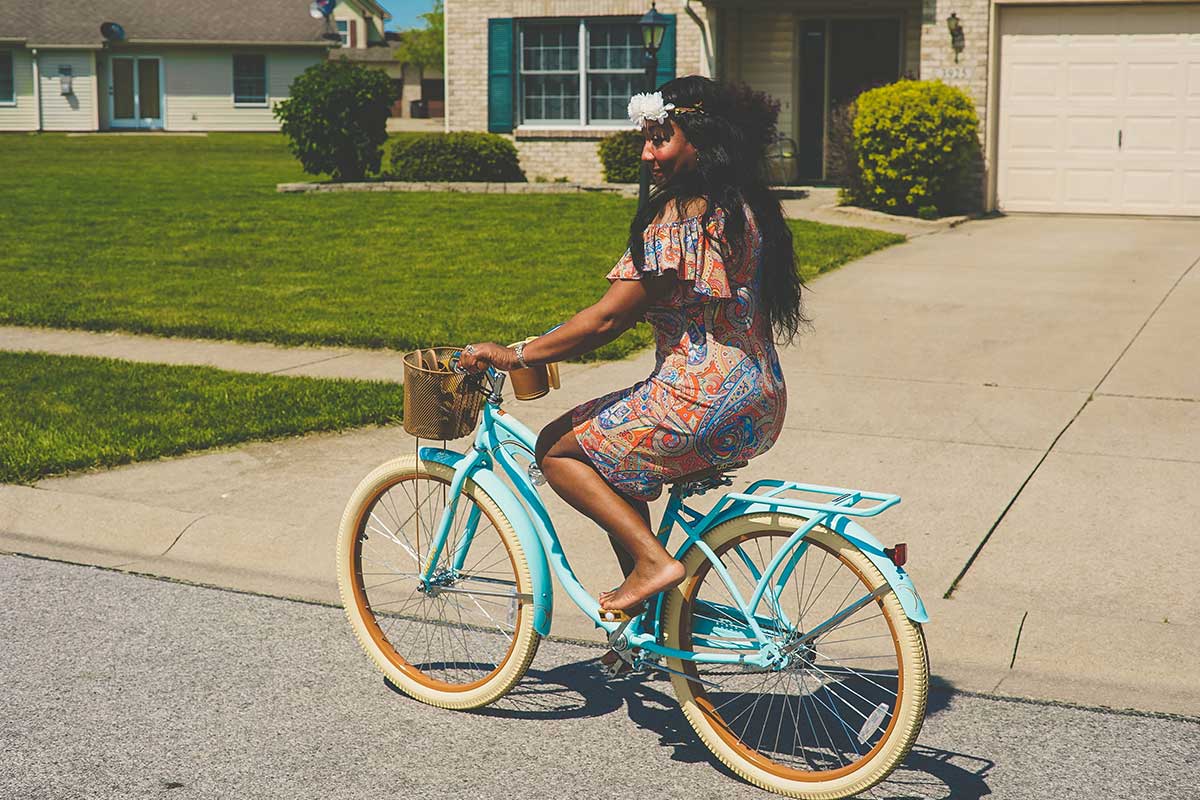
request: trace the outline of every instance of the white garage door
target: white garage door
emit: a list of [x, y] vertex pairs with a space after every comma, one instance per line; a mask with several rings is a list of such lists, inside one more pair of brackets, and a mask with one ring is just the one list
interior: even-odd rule
[[1200, 3], [1169, 6], [1075, 6], [1003, 8], [1000, 15], [1001, 59], [997, 180], [998, 205], [1002, 210], [1101, 213], [1200, 215]]

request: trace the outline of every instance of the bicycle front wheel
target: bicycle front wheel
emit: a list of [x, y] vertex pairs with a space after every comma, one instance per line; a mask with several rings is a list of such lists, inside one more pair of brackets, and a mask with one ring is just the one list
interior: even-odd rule
[[[830, 799], [854, 796], [884, 779], [910, 751], [924, 719], [928, 678], [927, 658], [921, 627], [909, 620], [890, 588], [872, 599], [869, 595], [887, 584], [877, 568], [845, 539], [820, 526], [806, 536], [807, 546], [790, 554], [767, 580], [770, 589], [753, 613], [767, 640], [784, 655], [775, 668], [706, 664], [680, 659], [668, 663], [691, 679], [672, 675], [673, 686], [688, 720], [712, 752], [739, 775], [766, 789], [793, 797]], [[684, 560], [688, 577], [666, 597], [664, 638], [668, 645], [691, 653], [754, 653], [761, 647], [721, 575], [698, 548], [692, 548]], [[760, 514], [734, 518], [703, 536], [744, 602], [749, 602], [760, 579], [786, 541], [806, 520], [781, 514]], [[844, 611], [865, 598], [865, 602], [850, 615]]]
[[420, 701], [445, 708], [464, 709], [487, 705], [505, 694], [523, 676], [536, 651], [540, 638], [533, 628], [532, 579], [516, 532], [495, 501], [470, 479], [466, 482], [458, 500], [449, 534], [428, 581], [420, 580], [431, 557], [434, 535], [451, 498], [450, 487], [455, 471], [440, 463], [407, 457], [386, 463], [362, 480], [344, 511], [338, 537], [337, 572], [343, 604], [360, 644], [393, 684]]

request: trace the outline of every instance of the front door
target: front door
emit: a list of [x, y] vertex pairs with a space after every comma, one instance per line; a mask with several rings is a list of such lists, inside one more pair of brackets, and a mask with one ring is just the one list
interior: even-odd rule
[[821, 19], [802, 19], [800, 30], [798, 150], [798, 167], [801, 179], [820, 180], [825, 179], [828, 121], [831, 110], [853, 99], [864, 90], [896, 81], [900, 75], [901, 53], [901, 21], [897, 18], [851, 18]]
[[109, 87], [111, 128], [159, 129], [163, 128], [161, 72], [161, 59], [151, 56], [113, 56], [110, 60], [110, 82]]

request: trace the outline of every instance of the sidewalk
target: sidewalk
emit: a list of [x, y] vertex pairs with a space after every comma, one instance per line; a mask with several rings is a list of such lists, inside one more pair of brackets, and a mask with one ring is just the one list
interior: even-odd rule
[[[807, 298], [816, 330], [781, 354], [790, 392], [788, 423], [780, 444], [737, 476], [741, 483], [769, 475], [900, 493], [905, 502], [868, 526], [887, 542], [908, 541], [911, 572], [933, 616], [927, 630], [934, 676], [960, 689], [1200, 716], [1200, 689], [1192, 665], [1200, 646], [1193, 578], [1200, 564], [1200, 540], [1191, 533], [1200, 512], [1200, 291], [1200, 221], [1044, 217], [986, 219], [881, 251], [818, 280]], [[334, 534], [347, 496], [372, 467], [415, 446], [397, 427], [260, 444], [41, 482], [35, 487], [0, 486], [0, 548], [291, 597], [338, 602], [333, 569]], [[399, 373], [397, 354], [0, 328], [0, 346], [301, 374], [395, 378]], [[562, 392], [507, 408], [535, 429], [583, 399], [645, 377], [653, 354], [643, 353], [626, 361], [564, 369]], [[549, 504], [570, 560], [588, 587], [603, 589], [620, 580], [603, 536], [553, 497]], [[556, 596], [555, 635], [596, 638], [562, 594]]]

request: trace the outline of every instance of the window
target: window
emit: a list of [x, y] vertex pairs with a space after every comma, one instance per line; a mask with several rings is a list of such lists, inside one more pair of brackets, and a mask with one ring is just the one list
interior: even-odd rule
[[233, 56], [233, 67], [234, 101], [235, 105], [266, 105], [267, 101], [266, 82], [266, 62], [265, 55], [257, 54], [239, 54]]
[[0, 103], [15, 103], [15, 95], [13, 57], [11, 50], [0, 50]]
[[527, 123], [612, 125], [625, 122], [628, 99], [640, 84], [643, 75], [641, 35], [636, 21], [605, 21], [572, 20], [524, 23], [520, 30], [520, 121]]
[[346, 20], [338, 20], [336, 23], [337, 32], [339, 36], [342, 47], [350, 47], [349, 34], [349, 22]]

